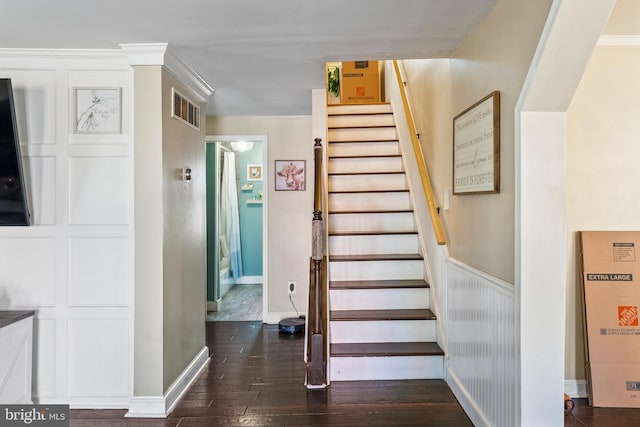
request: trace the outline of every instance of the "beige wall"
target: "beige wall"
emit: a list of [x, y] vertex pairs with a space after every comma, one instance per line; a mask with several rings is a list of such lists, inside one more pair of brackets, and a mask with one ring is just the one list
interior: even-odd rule
[[156, 66], [147, 66], [134, 68], [134, 195], [135, 227], [135, 279], [134, 396], [160, 396], [164, 393], [163, 382], [163, 258], [162, 243], [163, 239], [162, 150], [162, 119], [161, 68]]
[[509, 282], [514, 283], [515, 225], [514, 124], [514, 107], [519, 96], [551, 4], [551, 0], [533, 2], [522, 0], [499, 0], [491, 11], [480, 24], [456, 49], [450, 60], [433, 60], [405, 61], [408, 85], [417, 124], [431, 173], [437, 200], [443, 207], [443, 192], [452, 188], [452, 118], [494, 90], [501, 91], [501, 189], [500, 194], [452, 196], [449, 210], [441, 212], [451, 256], [482, 271]]
[[585, 378], [582, 301], [576, 254], [576, 230], [640, 230], [640, 199], [636, 196], [640, 190], [640, 171], [636, 159], [640, 157], [640, 145], [638, 141], [640, 109], [640, 80], [640, 47], [600, 47], [596, 48], [574, 97], [568, 113], [567, 212], [568, 251], [567, 328], [565, 367], [565, 378]]
[[[306, 302], [309, 278], [309, 258], [311, 254], [311, 224], [313, 207], [312, 174], [313, 143], [310, 116], [276, 116], [242, 117], [207, 117], [207, 135], [267, 135], [267, 156], [264, 161], [266, 174], [267, 195], [268, 227], [267, 276], [268, 296], [266, 321], [279, 321], [278, 313], [290, 313], [294, 311], [289, 301], [286, 284], [288, 280], [296, 280], [298, 287], [297, 293], [292, 298], [299, 311], [306, 312]], [[307, 191], [274, 191], [274, 164], [275, 160], [306, 160], [306, 173]]]
[[[159, 66], [138, 66], [134, 68], [135, 160], [135, 306], [134, 396], [162, 396], [177, 377], [189, 364], [205, 344], [205, 269], [204, 182], [205, 172], [204, 127], [198, 131], [171, 117], [171, 87], [175, 86], [184, 96], [196, 100], [174, 77]], [[193, 170], [191, 183], [185, 184], [181, 178], [181, 169], [185, 165]]]
[[[576, 232], [580, 230], [624, 230], [640, 228], [640, 220], [637, 216], [640, 206], [640, 201], [628, 195], [636, 193], [640, 187], [640, 177], [633, 159], [640, 155], [640, 148], [637, 143], [637, 119], [640, 113], [640, 104], [629, 101], [638, 98], [640, 87], [637, 77], [640, 70], [640, 47], [603, 46], [595, 49], [567, 113], [567, 154], [568, 158], [567, 167], [567, 309], [565, 359], [565, 379], [586, 379], [583, 308], [578, 266]], [[636, 0], [618, 0], [602, 33], [606, 36], [632, 36], [640, 34], [640, 3]]]
[[[195, 104], [196, 98], [166, 70], [162, 72], [162, 180], [163, 194], [163, 300], [163, 338], [164, 375], [163, 386], [165, 391], [202, 349], [205, 344], [206, 285], [205, 270], [205, 126], [198, 131], [181, 121], [171, 117], [172, 99], [172, 86]], [[182, 167], [192, 168], [192, 181], [186, 184], [181, 177]], [[197, 103], [202, 111], [205, 105]]]
[[617, 0], [616, 4], [610, 16], [609, 20], [602, 33], [605, 35], [635, 35], [640, 34], [640, 2], [637, 0]]

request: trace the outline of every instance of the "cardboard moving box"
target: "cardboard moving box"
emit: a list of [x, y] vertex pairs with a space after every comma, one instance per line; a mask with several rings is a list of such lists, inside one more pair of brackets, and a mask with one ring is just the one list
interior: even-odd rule
[[587, 371], [589, 383], [589, 402], [594, 406], [640, 408], [640, 330], [638, 314], [640, 303], [640, 231], [623, 232], [619, 231], [584, 231], [579, 233], [582, 259], [582, 280], [585, 304], [585, 331], [587, 347]]
[[342, 77], [341, 79], [342, 103], [352, 104], [357, 103], [376, 103], [381, 101], [381, 96], [380, 67], [383, 62], [375, 61], [347, 61], [342, 63]]

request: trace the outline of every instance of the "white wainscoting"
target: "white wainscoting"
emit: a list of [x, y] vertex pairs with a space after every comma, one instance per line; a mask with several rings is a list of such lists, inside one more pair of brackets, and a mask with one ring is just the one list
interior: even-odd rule
[[[133, 170], [132, 94], [133, 72], [123, 51], [0, 50], [0, 77], [12, 79], [22, 156], [32, 219], [32, 227], [0, 227], [0, 309], [35, 309], [33, 354], [34, 360], [33, 401], [42, 404], [66, 403], [79, 408], [127, 408], [133, 389]], [[74, 116], [74, 87], [92, 88], [121, 87], [121, 133], [77, 134], [73, 132]]]
[[449, 356], [449, 361], [446, 379], [463, 407], [476, 426], [512, 427], [518, 424], [518, 406], [517, 393], [518, 387], [515, 303], [515, 293], [513, 285], [488, 275], [451, 258], [447, 262], [447, 333]]

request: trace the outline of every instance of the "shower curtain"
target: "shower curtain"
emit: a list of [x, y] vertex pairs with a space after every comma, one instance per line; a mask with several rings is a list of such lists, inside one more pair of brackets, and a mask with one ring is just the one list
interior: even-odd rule
[[243, 275], [242, 268], [242, 259], [240, 237], [239, 215], [235, 161], [235, 153], [231, 152], [224, 152], [223, 159], [221, 191], [220, 206], [220, 242], [222, 259], [221, 260], [221, 267], [225, 257], [228, 257], [228, 261], [231, 277], [236, 280]]

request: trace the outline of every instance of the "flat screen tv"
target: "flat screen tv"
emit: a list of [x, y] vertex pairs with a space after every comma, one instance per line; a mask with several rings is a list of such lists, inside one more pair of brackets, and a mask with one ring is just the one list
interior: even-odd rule
[[28, 211], [24, 177], [21, 159], [12, 86], [10, 79], [0, 79], [0, 225], [29, 225], [30, 216]]

